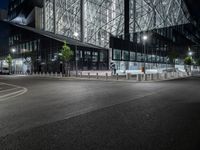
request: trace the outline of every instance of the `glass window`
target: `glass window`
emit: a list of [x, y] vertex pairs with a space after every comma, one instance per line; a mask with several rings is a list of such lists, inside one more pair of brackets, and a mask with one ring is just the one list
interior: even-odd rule
[[134, 52], [130, 52], [130, 59], [131, 61], [135, 61], [136, 59], [136, 53]]
[[148, 58], [147, 59], [150, 63], [152, 60], [152, 55], [147, 55]]
[[89, 51], [85, 51], [84, 53], [85, 57], [84, 55], [85, 58], [85, 61], [91, 60], [91, 52]]
[[30, 44], [30, 50], [32, 53], [33, 49], [32, 46], [32, 42], [28, 43]]
[[80, 58], [78, 59], [83, 58], [82, 50], [78, 50], [77, 55], [77, 57]]
[[26, 45], [26, 49], [29, 50], [29, 43], [27, 41]]
[[160, 60], [160, 57], [158, 55], [157, 57], [157, 62], [161, 61]]
[[25, 43], [23, 43], [23, 49], [27, 49], [25, 47]]
[[38, 50], [37, 49], [37, 41], [34, 41], [34, 51]]
[[156, 56], [154, 55], [152, 55], [152, 62], [156, 62]]
[[143, 57], [141, 53], [137, 53], [137, 61], [142, 61], [143, 60], [142, 57]]
[[104, 52], [100, 52], [100, 62], [104, 62], [105, 58], [105, 56]]
[[113, 54], [113, 58], [116, 60], [121, 60], [121, 50], [115, 49], [114, 48]]
[[128, 61], [129, 59], [129, 51], [127, 51], [123, 50], [122, 53], [122, 59]]
[[93, 52], [92, 55], [92, 60], [93, 62], [97, 62], [98, 60], [98, 52]]

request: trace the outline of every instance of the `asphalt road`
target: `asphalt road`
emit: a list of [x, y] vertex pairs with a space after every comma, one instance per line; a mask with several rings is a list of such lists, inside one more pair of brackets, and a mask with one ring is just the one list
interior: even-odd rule
[[70, 80], [66, 81], [57, 79], [42, 79], [27, 77], [0, 77], [0, 150], [80, 150], [136, 150], [195, 150], [200, 148], [200, 78], [195, 77], [184, 79], [169, 81], [146, 83], [107, 82], [97, 81], [74, 81]]

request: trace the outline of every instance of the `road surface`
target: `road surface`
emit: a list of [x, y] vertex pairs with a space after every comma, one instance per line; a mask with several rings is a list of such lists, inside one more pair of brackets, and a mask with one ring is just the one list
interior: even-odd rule
[[0, 77], [0, 149], [3, 150], [61, 150], [91, 150], [126, 150], [130, 149], [147, 150], [176, 150], [190, 150], [198, 149], [200, 145], [200, 78], [196, 77], [169, 81], [146, 83], [111, 82], [97, 81], [83, 81], [67, 80], [12, 76], [8, 77]]

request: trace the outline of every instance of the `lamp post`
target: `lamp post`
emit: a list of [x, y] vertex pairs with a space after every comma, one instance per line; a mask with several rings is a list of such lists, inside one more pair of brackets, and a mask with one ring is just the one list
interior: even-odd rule
[[143, 63], [144, 69], [144, 74], [146, 74], [146, 56], [147, 58], [146, 49], [146, 41], [148, 40], [148, 36], [147, 35], [143, 35], [144, 51], [144, 58], [142, 59], [144, 59]]
[[167, 73], [168, 65], [169, 57], [166, 57], [166, 71]]
[[[12, 48], [11, 51], [13, 55], [13, 59], [16, 52], [16, 49], [14, 48]], [[14, 60], [14, 75], [16, 71], [16, 60]]]
[[[77, 44], [75, 44], [75, 59], [76, 73], [76, 77], [78, 77], [78, 63], [77, 50]], [[74, 32], [74, 36], [76, 39], [79, 35], [77, 32]]]
[[[193, 60], [192, 55], [193, 57], [193, 53], [190, 49], [189, 47], [189, 51], [188, 54], [191, 59], [191, 62]], [[192, 62], [190, 66], [190, 70], [192, 73]]]

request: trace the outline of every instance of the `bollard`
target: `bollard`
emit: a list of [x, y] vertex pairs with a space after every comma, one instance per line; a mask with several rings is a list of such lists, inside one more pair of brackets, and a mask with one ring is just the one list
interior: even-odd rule
[[88, 77], [90, 80], [90, 73], [88, 73]]
[[171, 78], [173, 78], [173, 72], [171, 72]]
[[60, 72], [60, 76], [62, 79], [63, 75], [62, 77], [62, 72]]
[[127, 73], [126, 76], [126, 80], [130, 80], [130, 73]]
[[153, 78], [153, 74], [150, 74], [150, 80], [151, 80], [155, 79]]
[[108, 73], [106, 73], [106, 80], [108, 80]]
[[147, 74], [143, 74], [143, 80], [146, 81], [147, 81]]
[[117, 72], [116, 77], [116, 79], [119, 80], [119, 76]]
[[137, 74], [137, 81], [141, 81], [141, 74]]
[[167, 79], [167, 73], [164, 74], [164, 79]]
[[80, 78], [82, 78], [82, 72], [80, 72]]
[[175, 77], [176, 79], [178, 75], [176, 71], [175, 73]]
[[55, 71], [55, 76], [58, 77], [58, 73], [56, 72]]
[[180, 73], [180, 77], [183, 77], [183, 73], [181, 71]]
[[96, 79], [99, 79], [98, 73], [96, 73]]
[[156, 79], [159, 80], [159, 73], [156, 74]]
[[176, 74], [177, 73], [173, 72], [173, 78], [175, 78]]

